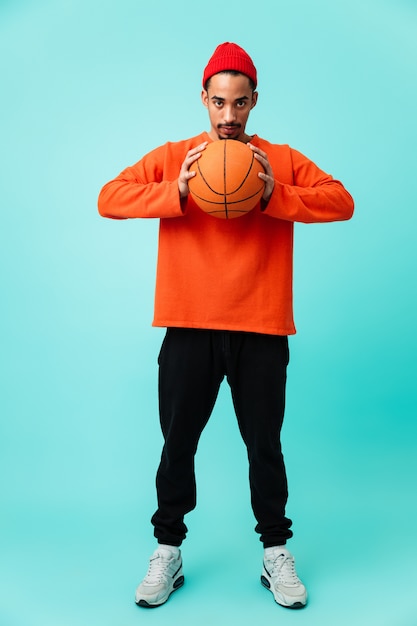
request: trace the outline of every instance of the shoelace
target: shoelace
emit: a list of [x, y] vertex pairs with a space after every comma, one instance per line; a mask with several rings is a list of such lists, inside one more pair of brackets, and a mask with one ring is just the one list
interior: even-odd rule
[[167, 559], [159, 553], [150, 559], [150, 563], [149, 568], [144, 580], [149, 584], [156, 584], [162, 581], [165, 575], [171, 559]]
[[293, 557], [288, 556], [281, 554], [275, 558], [272, 562], [272, 567], [269, 574], [273, 577], [278, 577], [279, 582], [283, 583], [287, 586], [296, 586], [300, 584], [300, 581], [296, 573], [295, 568], [295, 562]]

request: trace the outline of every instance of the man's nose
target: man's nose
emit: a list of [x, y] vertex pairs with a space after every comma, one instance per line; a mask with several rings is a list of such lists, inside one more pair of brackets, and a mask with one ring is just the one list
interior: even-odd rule
[[235, 111], [233, 106], [226, 106], [224, 109], [224, 117], [225, 123], [232, 123], [234, 122], [236, 118]]

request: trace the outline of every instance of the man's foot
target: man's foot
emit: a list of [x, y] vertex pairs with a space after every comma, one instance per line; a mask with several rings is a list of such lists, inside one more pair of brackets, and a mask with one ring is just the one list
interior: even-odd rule
[[135, 600], [136, 604], [142, 607], [151, 608], [159, 606], [167, 601], [172, 592], [181, 587], [184, 583], [184, 578], [182, 568], [182, 563], [181, 552], [173, 547], [172, 551], [167, 547], [160, 547], [155, 550], [151, 557], [148, 572], [140, 585], [136, 588]]
[[307, 593], [305, 587], [296, 574], [294, 557], [287, 549], [280, 547], [266, 550], [261, 578], [261, 583], [273, 593], [276, 602], [284, 607], [293, 608], [301, 608], [305, 606], [307, 602]]

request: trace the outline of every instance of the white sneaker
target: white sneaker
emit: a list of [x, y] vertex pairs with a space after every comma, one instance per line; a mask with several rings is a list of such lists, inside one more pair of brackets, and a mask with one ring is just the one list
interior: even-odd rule
[[261, 583], [273, 593], [276, 602], [284, 607], [293, 608], [301, 608], [305, 606], [307, 602], [307, 593], [305, 587], [296, 574], [294, 557], [286, 548], [275, 548], [268, 557], [264, 557], [263, 571], [261, 578]]
[[181, 552], [172, 552], [168, 549], [164, 547], [158, 547], [151, 557], [148, 572], [140, 585], [136, 588], [135, 600], [136, 604], [142, 607], [150, 608], [159, 606], [167, 601], [172, 592], [181, 587], [184, 583], [184, 578], [182, 568], [182, 563]]

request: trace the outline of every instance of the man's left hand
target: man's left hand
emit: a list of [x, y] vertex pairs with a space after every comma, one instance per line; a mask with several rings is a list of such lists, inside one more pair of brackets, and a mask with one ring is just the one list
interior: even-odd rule
[[268, 160], [267, 154], [249, 142], [248, 144], [247, 144], [254, 153], [256, 159], [260, 162], [264, 169], [266, 173], [259, 173], [258, 176], [265, 182], [265, 186], [264, 193], [262, 199], [266, 202], [268, 202], [272, 194], [274, 187], [275, 183], [273, 171], [271, 166]]

